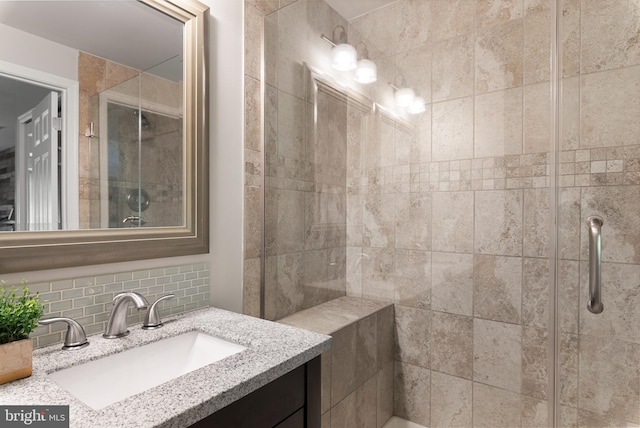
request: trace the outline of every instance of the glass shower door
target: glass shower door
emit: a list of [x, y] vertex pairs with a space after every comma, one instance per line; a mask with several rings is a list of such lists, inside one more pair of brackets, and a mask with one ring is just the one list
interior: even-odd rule
[[[558, 160], [558, 195], [557, 322], [558, 335], [557, 426], [604, 427], [637, 426], [640, 422], [640, 215], [640, 3], [635, 0], [588, 1], [566, 0], [559, 2], [561, 48], [560, 63], [560, 124]], [[597, 288], [598, 263], [601, 259], [601, 294], [604, 311], [593, 314], [587, 306]], [[601, 218], [601, 253], [597, 254], [598, 246], [592, 231], [586, 220], [593, 215]]]
[[89, 152], [93, 168], [89, 169], [89, 202], [99, 202], [90, 205], [89, 225], [93, 228], [165, 227], [180, 226], [184, 224], [184, 207], [183, 200], [186, 169], [184, 164], [183, 109], [181, 103], [182, 83], [160, 77], [152, 72], [135, 73], [133, 77], [94, 96], [91, 101], [100, 133], [90, 138], [93, 145]]

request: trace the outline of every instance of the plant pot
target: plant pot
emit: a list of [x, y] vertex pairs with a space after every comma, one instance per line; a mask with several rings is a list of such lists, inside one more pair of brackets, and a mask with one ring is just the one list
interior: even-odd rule
[[25, 339], [0, 345], [0, 384], [2, 384], [15, 380], [31, 376], [32, 372], [32, 344], [31, 339]]

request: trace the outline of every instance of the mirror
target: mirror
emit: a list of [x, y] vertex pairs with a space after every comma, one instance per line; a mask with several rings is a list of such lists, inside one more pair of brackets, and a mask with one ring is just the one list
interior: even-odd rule
[[17, 41], [0, 48], [0, 216], [0, 270], [13, 272], [193, 254], [208, 252], [208, 122], [207, 117], [208, 7], [192, 0], [89, 0], [70, 2], [56, 0], [44, 2], [0, 1], [0, 33], [3, 39]]

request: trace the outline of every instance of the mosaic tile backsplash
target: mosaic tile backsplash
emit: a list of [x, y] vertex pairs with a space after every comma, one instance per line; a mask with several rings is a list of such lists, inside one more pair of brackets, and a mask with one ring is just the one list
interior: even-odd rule
[[[112, 297], [121, 292], [137, 292], [143, 295], [150, 304], [162, 296], [168, 294], [175, 294], [175, 298], [163, 302], [159, 308], [161, 316], [173, 315], [210, 306], [210, 269], [206, 263], [198, 263], [169, 267], [55, 281], [51, 282], [32, 283], [26, 282], [30, 291], [39, 293], [45, 306], [44, 316], [60, 316], [73, 318], [83, 326], [88, 336], [104, 331], [112, 306]], [[34, 348], [42, 347], [57, 343], [62, 343], [66, 329], [66, 323], [57, 323], [49, 326], [40, 326], [30, 335]], [[130, 308], [127, 321], [128, 325], [140, 323], [144, 320], [145, 311], [136, 311]]]

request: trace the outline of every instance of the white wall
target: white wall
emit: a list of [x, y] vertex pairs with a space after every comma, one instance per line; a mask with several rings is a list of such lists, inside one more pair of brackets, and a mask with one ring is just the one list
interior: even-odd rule
[[[243, 125], [244, 121], [243, 82], [243, 0], [200, 0], [211, 8], [210, 35], [210, 146], [211, 150], [210, 167], [210, 192], [211, 250], [210, 254], [49, 270], [0, 275], [0, 279], [16, 284], [23, 278], [32, 283], [106, 274], [192, 263], [207, 262], [211, 264], [212, 284], [212, 305], [238, 312], [242, 312], [243, 224]], [[50, 72], [77, 79], [77, 53], [74, 61], [67, 57], [57, 57], [52, 53]], [[0, 46], [0, 58], [10, 58], [25, 66], [33, 67], [33, 59], [19, 48], [3, 42]], [[6, 38], [0, 31], [0, 40], [17, 40], [13, 38]], [[8, 27], [0, 25], [2, 31], [7, 31]]]
[[[78, 51], [2, 24], [0, 26], [0, 70], [12, 74], [9, 70], [13, 70], [16, 73], [22, 73], [23, 67], [33, 70], [45, 71], [49, 74], [65, 78], [70, 80], [77, 81], [78, 69]], [[5, 94], [0, 94], [0, 116], [5, 120], [0, 124], [6, 127], [0, 131], [0, 149], [4, 149], [15, 145], [17, 117], [36, 104], [45, 95], [36, 95], [32, 98], [27, 100], [28, 96], [23, 96], [19, 99], [11, 99]], [[21, 96], [30, 90], [29, 95], [47, 93], [43, 90], [33, 89], [29, 90], [27, 86], [23, 84], [20, 91]], [[11, 67], [5, 67], [5, 63]], [[34, 75], [30, 71], [28, 75]], [[13, 118], [10, 122], [7, 118]]]
[[210, 59], [211, 65], [211, 161], [210, 165], [211, 185], [211, 231], [212, 279], [213, 287], [212, 296], [213, 305], [242, 313], [243, 232], [243, 206], [244, 172], [243, 152], [244, 138], [244, 0], [200, 0], [211, 7], [210, 37], [212, 50]]
[[44, 70], [51, 74], [73, 80], [78, 80], [78, 51], [74, 49], [47, 40], [2, 24], [0, 24], [0, 58], [4, 61], [30, 68], [38, 70]]

